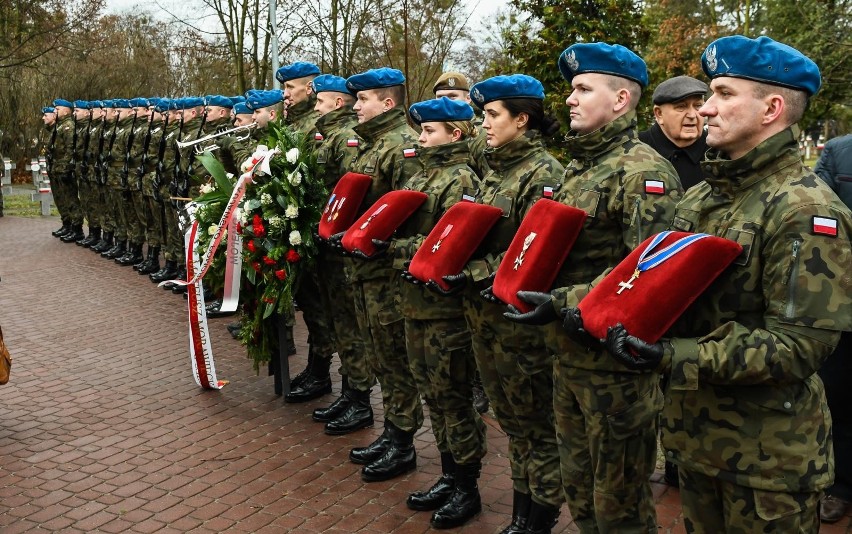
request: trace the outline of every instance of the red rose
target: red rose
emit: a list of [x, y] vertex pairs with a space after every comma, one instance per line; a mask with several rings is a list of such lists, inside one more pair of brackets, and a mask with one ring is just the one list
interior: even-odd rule
[[261, 266], [259, 262], [255, 261], [256, 262], [252, 262], [252, 266], [256, 272], [261, 273]]
[[265, 234], [265, 229], [263, 225], [264, 224], [254, 224], [253, 227], [253, 232], [256, 237], [263, 237]]
[[300, 260], [300, 256], [297, 251], [293, 250], [295, 249], [291, 249], [287, 252], [286, 256], [286, 260], [290, 263], [294, 263], [299, 261]]
[[267, 265], [274, 265], [276, 264], [276, 260], [272, 259], [267, 256], [263, 256], [263, 262]]
[[262, 225], [262, 220], [259, 214], [254, 214], [252, 221], [253, 225]]
[[254, 240], [248, 240], [246, 244], [246, 248], [252, 253], [256, 252], [257, 248], [254, 242]]
[[241, 234], [243, 229], [241, 223], [237, 222], [236, 225], [236, 232], [239, 234]]
[[285, 270], [281, 269], [274, 272], [275, 275], [279, 280], [283, 281], [287, 278], [287, 274]]

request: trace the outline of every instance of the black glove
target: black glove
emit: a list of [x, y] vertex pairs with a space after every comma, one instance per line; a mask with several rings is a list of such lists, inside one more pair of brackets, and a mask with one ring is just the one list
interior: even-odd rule
[[482, 282], [488, 284], [488, 287], [480, 292], [480, 296], [485, 300], [494, 304], [502, 305], [506, 304], [495, 295], [493, 293], [493, 282], [496, 276], [496, 273], [492, 273], [491, 275]]
[[401, 278], [406, 281], [414, 285], [423, 285], [423, 282], [410, 273], [408, 270], [412, 261], [408, 260], [403, 264], [404, 269], [401, 274]]
[[596, 349], [600, 348], [600, 341], [584, 330], [583, 320], [579, 308], [568, 308], [563, 310], [563, 327], [568, 337], [573, 341], [579, 345], [587, 348]]
[[466, 274], [462, 272], [457, 274], [444, 276], [441, 278], [451, 287], [446, 290], [435, 282], [431, 280], [425, 284], [426, 287], [444, 296], [449, 296], [460, 292], [466, 284], [467, 280]]
[[664, 349], [662, 343], [649, 344], [629, 334], [620, 322], [614, 326], [607, 329], [607, 336], [604, 345], [613, 357], [623, 365], [632, 370], [653, 370], [658, 368], [664, 356]]
[[508, 305], [509, 311], [503, 314], [505, 318], [516, 323], [539, 326], [548, 324], [560, 319], [553, 306], [551, 294], [529, 291], [520, 291], [516, 294], [520, 300], [535, 307], [531, 312], [522, 312], [512, 304]]
[[352, 252], [352, 256], [364, 260], [373, 260], [384, 255], [388, 248], [389, 248], [390, 242], [377, 239], [371, 239], [372, 242], [376, 250], [373, 254], [369, 256], [360, 250], [356, 249]]
[[340, 232], [330, 236], [327, 241], [328, 244], [332, 250], [343, 256], [350, 256], [350, 253], [343, 247], [342, 243], [342, 239], [345, 232]]

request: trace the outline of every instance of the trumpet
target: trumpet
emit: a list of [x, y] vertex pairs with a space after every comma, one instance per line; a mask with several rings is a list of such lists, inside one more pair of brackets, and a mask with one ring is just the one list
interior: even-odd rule
[[183, 142], [178, 141], [177, 145], [179, 149], [194, 147], [194, 152], [200, 154], [206, 152], [210, 152], [218, 149], [219, 147], [216, 143], [211, 141], [220, 137], [228, 135], [239, 134], [234, 136], [237, 141], [244, 141], [250, 138], [251, 133], [257, 126], [257, 122], [252, 123], [227, 129], [217, 131], [217, 132], [191, 141]]

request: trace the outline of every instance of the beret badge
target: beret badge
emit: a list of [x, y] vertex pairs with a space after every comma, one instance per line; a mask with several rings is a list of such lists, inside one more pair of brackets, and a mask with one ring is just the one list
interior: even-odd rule
[[417, 122], [422, 122], [422, 120], [421, 116], [417, 110], [415, 109], [411, 109], [410, 113]]
[[451, 78], [448, 78], [447, 82], [450, 87], [455, 87], [456, 83], [456, 79], [453, 77], [449, 77]]
[[482, 94], [481, 93], [478, 88], [474, 87], [471, 93], [471, 95], [472, 99], [476, 101], [481, 103], [484, 99]]
[[571, 70], [575, 71], [579, 69], [579, 62], [576, 58], [575, 52], [573, 50], [565, 55], [565, 62]]
[[711, 45], [707, 50], [706, 54], [706, 58], [708, 69], [712, 72], [716, 72], [718, 65], [716, 55], [716, 49], [715, 45]]

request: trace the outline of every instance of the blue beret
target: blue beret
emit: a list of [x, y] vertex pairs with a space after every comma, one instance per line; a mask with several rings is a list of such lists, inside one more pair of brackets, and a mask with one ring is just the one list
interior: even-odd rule
[[639, 83], [643, 89], [648, 85], [648, 74], [647, 67], [643, 59], [630, 50], [618, 44], [612, 45], [605, 43], [600, 42], [596, 43], [578, 43], [567, 48], [559, 57], [558, 64], [561, 74], [570, 83], [574, 76], [585, 73], [598, 73], [607, 74], [629, 79]]
[[373, 69], [349, 77], [346, 82], [348, 88], [353, 94], [359, 91], [403, 85], [406, 80], [402, 72], [396, 69], [382, 67], [384, 68]]
[[231, 99], [225, 96], [221, 95], [210, 95], [205, 97], [206, 105], [211, 106], [216, 106], [226, 108], [233, 108], [233, 103]]
[[246, 92], [246, 104], [249, 109], [253, 111], [254, 110], [272, 106], [282, 101], [283, 101], [283, 93], [280, 89], [266, 90], [261, 90], [251, 89]]
[[281, 67], [276, 71], [275, 76], [279, 82], [284, 83], [287, 81], [313, 75], [319, 75], [321, 72], [318, 66], [312, 63], [306, 62], [295, 62], [293, 64]]
[[131, 104], [130, 100], [126, 99], [114, 99], [113, 102], [113, 107], [116, 108], [129, 108], [133, 107]]
[[239, 102], [234, 104], [233, 108], [233, 112], [238, 115], [243, 114], [252, 114], [252, 110], [248, 108], [245, 102]]
[[809, 58], [796, 49], [763, 36], [753, 39], [739, 35], [720, 38], [710, 44], [701, 56], [702, 67], [706, 75], [711, 78], [725, 76], [742, 78], [804, 91], [811, 97], [821, 88], [821, 78], [818, 66]]
[[50, 106], [46, 107], [43, 107], [42, 109], [42, 113], [44, 114], [51, 113], [55, 113], [55, 108]]
[[324, 74], [317, 77], [312, 80], [313, 89], [315, 93], [326, 92], [337, 92], [347, 94], [352, 94], [347, 86], [347, 80], [338, 76], [328, 74]]
[[155, 106], [155, 110], [158, 112], [163, 113], [169, 110], [171, 106], [171, 100], [166, 98], [159, 98]]
[[514, 74], [512, 75], [500, 75], [485, 80], [474, 85], [471, 89], [470, 95], [473, 102], [480, 108], [491, 101], [518, 98], [529, 98], [543, 100], [545, 95], [543, 86], [540, 81], [530, 76], [522, 74]]
[[88, 102], [84, 100], [76, 100], [72, 103], [74, 108], [83, 109], [89, 109]]
[[145, 98], [138, 97], [136, 98], [130, 99], [130, 106], [134, 108], [139, 107], [146, 107], [146, 109], [149, 105], [149, 101]]
[[182, 109], [188, 109], [197, 107], [201, 107], [205, 105], [204, 99], [200, 97], [186, 97], [182, 99]]
[[234, 104], [240, 103], [244, 103], [246, 100], [245, 96], [241, 95], [237, 95], [239, 96], [233, 96], [229, 97], [233, 103]]
[[417, 103], [413, 105], [409, 108], [409, 112], [413, 120], [418, 124], [430, 122], [468, 121], [474, 118], [474, 112], [471, 106], [464, 101], [456, 100], [452, 100], [446, 97], [429, 100]]
[[59, 98], [54, 100], [52, 104], [54, 107], [58, 106], [62, 106], [66, 107], [73, 108], [73, 103], [69, 101], [64, 99]]

